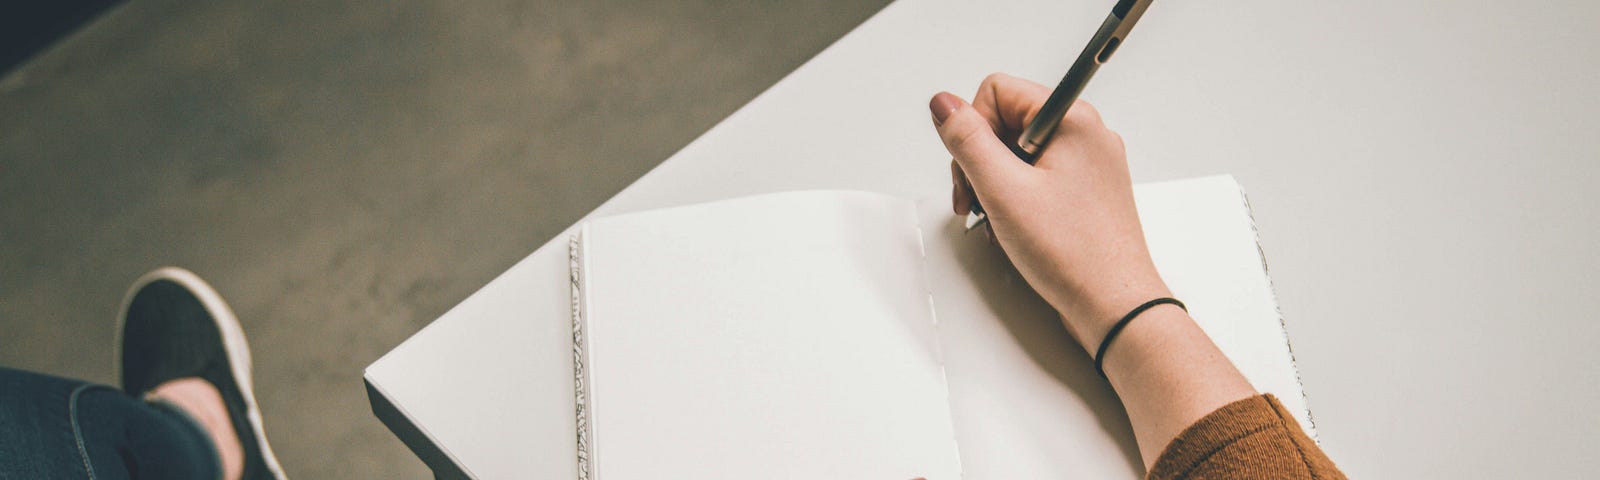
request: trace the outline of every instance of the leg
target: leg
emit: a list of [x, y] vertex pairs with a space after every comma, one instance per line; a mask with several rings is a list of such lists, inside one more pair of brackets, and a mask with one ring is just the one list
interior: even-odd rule
[[215, 479], [221, 475], [221, 464], [208, 434], [185, 413], [164, 403], [147, 403], [131, 398], [114, 388], [0, 367], [0, 478], [84, 478], [107, 479], [161, 478], [178, 479]]

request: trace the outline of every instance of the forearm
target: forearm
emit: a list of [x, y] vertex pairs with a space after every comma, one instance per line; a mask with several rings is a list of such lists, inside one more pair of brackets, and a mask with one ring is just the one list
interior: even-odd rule
[[[1153, 464], [1169, 442], [1191, 424], [1222, 406], [1255, 394], [1254, 389], [1183, 309], [1174, 305], [1157, 305], [1137, 315], [1107, 345], [1101, 366], [1119, 396], [1130, 419], [1146, 468]], [[1122, 317], [1149, 300], [1172, 296], [1140, 242], [1127, 248], [1115, 264], [1122, 268], [1087, 275], [1096, 282], [1071, 290], [1054, 290], [1047, 296], [1060, 313], [1067, 329], [1090, 355], [1096, 354], [1110, 330]], [[1128, 235], [1142, 238], [1142, 232], [1135, 230]]]
[[1184, 310], [1164, 304], [1148, 310], [1132, 321], [1113, 341], [1106, 351], [1103, 366], [1106, 374], [1128, 413], [1145, 466], [1151, 467], [1168, 443], [1187, 427], [1224, 405], [1254, 395], [1255, 390]]

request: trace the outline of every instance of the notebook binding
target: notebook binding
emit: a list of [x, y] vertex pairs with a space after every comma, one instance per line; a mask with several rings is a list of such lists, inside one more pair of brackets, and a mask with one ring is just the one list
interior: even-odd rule
[[[940, 332], [940, 325], [930, 277], [930, 269], [928, 259], [926, 234], [919, 209], [913, 208], [912, 222], [918, 240], [918, 252], [922, 260], [919, 265], [924, 282], [930, 322], [934, 327], [936, 337]], [[940, 379], [944, 388], [946, 405], [950, 408], [951, 414], [952, 431], [954, 431], [954, 421], [952, 400], [950, 394], [949, 377], [943, 350], [942, 341], [933, 342], [934, 356], [938, 359]], [[965, 466], [958, 455], [956, 460], [963, 478]]]
[[569, 273], [572, 327], [572, 350], [574, 369], [577, 471], [577, 480], [591, 480], [590, 469], [592, 455], [590, 444], [590, 430], [587, 393], [584, 329], [582, 302], [582, 233], [573, 235], [569, 239]]

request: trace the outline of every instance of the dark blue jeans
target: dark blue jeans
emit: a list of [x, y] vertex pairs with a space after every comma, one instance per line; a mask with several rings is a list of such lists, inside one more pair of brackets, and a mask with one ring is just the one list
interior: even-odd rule
[[220, 479], [221, 463], [209, 437], [199, 424], [176, 407], [159, 402], [146, 402], [130, 397], [116, 388], [0, 367], [0, 479]]

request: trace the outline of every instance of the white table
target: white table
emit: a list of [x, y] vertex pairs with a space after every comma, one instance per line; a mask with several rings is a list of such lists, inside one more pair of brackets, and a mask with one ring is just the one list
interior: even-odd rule
[[[1321, 440], [1347, 473], [1359, 478], [1558, 478], [1600, 472], [1599, 345], [1600, 214], [1600, 134], [1600, 2], [1448, 2], [1238, 0], [1231, 2], [1157, 1], [1130, 41], [1086, 93], [1127, 141], [1136, 182], [1232, 172], [1249, 191]], [[931, 131], [925, 101], [939, 89], [969, 95], [986, 72], [1005, 71], [1053, 84], [1110, 7], [1109, 0], [982, 2], [903, 0], [887, 8], [595, 211], [597, 216], [781, 190], [827, 188], [874, 190], [915, 198], [948, 188], [947, 158]], [[575, 478], [566, 240], [559, 235], [366, 370], [375, 411], [442, 477], [468, 474], [481, 478]]]

